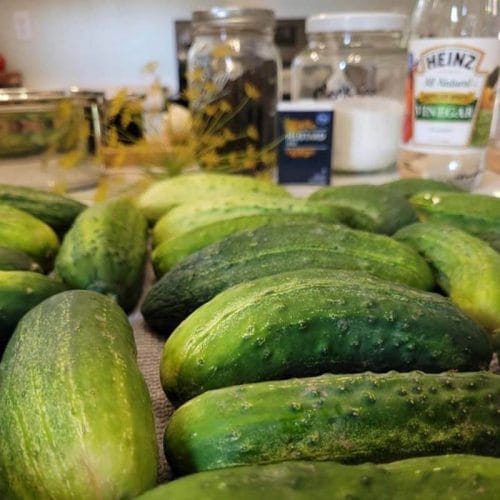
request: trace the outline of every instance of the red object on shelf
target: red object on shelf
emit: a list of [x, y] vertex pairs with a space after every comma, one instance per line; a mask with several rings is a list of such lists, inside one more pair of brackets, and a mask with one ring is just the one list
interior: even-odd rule
[[6, 61], [3, 55], [0, 52], [0, 73], [3, 73], [5, 71], [6, 67]]

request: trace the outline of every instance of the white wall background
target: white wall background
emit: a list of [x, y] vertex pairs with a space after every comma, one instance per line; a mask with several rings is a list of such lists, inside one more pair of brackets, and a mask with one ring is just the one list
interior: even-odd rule
[[[189, 19], [192, 10], [217, 5], [240, 5], [273, 8], [279, 17], [306, 17], [311, 14], [326, 11], [373, 10], [390, 10], [408, 13], [414, 1], [410, 0], [233, 0], [228, 1], [206, 0], [0, 0], [0, 52], [6, 57], [9, 70], [18, 70], [23, 73], [25, 86], [32, 88], [47, 89], [66, 88], [72, 85], [89, 88], [111, 90], [124, 85], [131, 87], [147, 85], [152, 78], [140, 71], [143, 65], [150, 61], [158, 61], [160, 65], [158, 72], [163, 84], [175, 90], [177, 83], [177, 69], [175, 57], [175, 42], [174, 19]], [[31, 28], [31, 39], [19, 41], [14, 24], [15, 12], [28, 12]]]

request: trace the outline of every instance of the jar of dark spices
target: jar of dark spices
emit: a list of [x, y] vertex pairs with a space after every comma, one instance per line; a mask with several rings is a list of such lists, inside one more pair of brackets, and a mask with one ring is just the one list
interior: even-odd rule
[[275, 165], [275, 123], [277, 103], [280, 96], [281, 61], [278, 50], [274, 42], [274, 29], [275, 21], [273, 11], [264, 9], [223, 7], [195, 12], [192, 19], [194, 39], [188, 55], [188, 97], [193, 118], [193, 126], [196, 137], [196, 155], [201, 167], [236, 172], [249, 172], [262, 170]]

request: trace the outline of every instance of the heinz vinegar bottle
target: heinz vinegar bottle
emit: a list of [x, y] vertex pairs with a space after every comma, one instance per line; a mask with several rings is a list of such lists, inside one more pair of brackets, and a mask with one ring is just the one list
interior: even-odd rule
[[485, 168], [485, 153], [492, 125], [499, 78], [500, 52], [498, 0], [418, 0], [412, 15], [408, 45], [408, 72], [406, 86], [406, 113], [403, 134], [403, 143], [398, 154], [398, 167], [402, 177], [422, 177], [443, 180], [466, 189], [473, 189], [480, 181]]

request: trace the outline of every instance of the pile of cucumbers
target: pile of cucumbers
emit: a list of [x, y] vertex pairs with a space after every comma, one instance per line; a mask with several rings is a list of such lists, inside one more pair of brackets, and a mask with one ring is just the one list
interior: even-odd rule
[[[0, 184], [0, 353], [6, 344], [0, 363], [0, 498], [10, 499], [256, 499], [267, 493], [278, 499], [495, 498], [500, 480], [500, 377], [488, 369], [500, 338], [500, 198], [462, 192], [437, 180], [405, 179], [377, 186], [365, 185], [321, 188], [307, 199], [296, 199], [281, 187], [251, 177], [197, 172], [154, 183], [136, 199], [117, 198], [88, 207], [64, 196]], [[133, 332], [126, 314], [138, 305], [142, 292], [149, 240], [156, 281], [139, 306], [147, 325], [166, 340], [158, 369], [164, 392], [176, 409], [164, 433], [164, 453], [176, 479], [156, 488], [158, 463], [153, 404], [138, 365]]]

